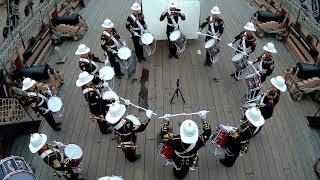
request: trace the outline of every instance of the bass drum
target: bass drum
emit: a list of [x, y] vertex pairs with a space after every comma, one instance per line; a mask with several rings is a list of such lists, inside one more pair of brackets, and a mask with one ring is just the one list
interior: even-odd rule
[[30, 166], [25, 162], [24, 158], [17, 156], [12, 156], [4, 159], [0, 160], [0, 176], [1, 180], [37, 180]]

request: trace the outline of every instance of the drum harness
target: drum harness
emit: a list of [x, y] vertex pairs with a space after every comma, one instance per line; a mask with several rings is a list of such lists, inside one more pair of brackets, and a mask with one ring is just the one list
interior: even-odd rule
[[178, 25], [174, 18], [174, 15], [172, 15], [170, 10], [168, 10], [168, 15], [172, 22], [172, 24], [168, 23], [169, 26], [174, 27], [174, 30], [177, 30], [178, 29]]
[[112, 35], [106, 31], [103, 31], [103, 34], [110, 38], [115, 44], [110, 46], [107, 46], [107, 47], [110, 51], [114, 50], [112, 48], [116, 47], [119, 48], [119, 44], [122, 44], [120, 42], [113, 37], [113, 35]]
[[[199, 159], [197, 155], [199, 154], [197, 153], [196, 153], [192, 155], [186, 156], [182, 155], [185, 154], [193, 150], [194, 147], [196, 146], [197, 142], [190, 144], [190, 146], [182, 152], [177, 152], [179, 151], [174, 150], [174, 153], [179, 157], [183, 159], [186, 159], [193, 158], [193, 162], [191, 163], [191, 167], [197, 166], [198, 165], [198, 161]], [[182, 168], [175, 164], [173, 160], [173, 163], [174, 167], [178, 170], [182, 170], [180, 169]], [[183, 148], [183, 145], [181, 141], [181, 145]], [[193, 168], [190, 170], [194, 170]]]
[[140, 34], [141, 34], [146, 31], [143, 26], [137, 18], [132, 14], [130, 16], [133, 20], [138, 26], [138, 28], [133, 28], [131, 25], [131, 28], [133, 31], [138, 30], [140, 30]]

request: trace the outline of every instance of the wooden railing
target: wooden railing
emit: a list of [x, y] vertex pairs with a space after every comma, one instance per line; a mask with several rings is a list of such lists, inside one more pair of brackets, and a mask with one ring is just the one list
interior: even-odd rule
[[8, 63], [17, 52], [17, 49], [22, 46], [23, 42], [24, 41], [28, 40], [32, 35], [32, 33], [35, 29], [39, 29], [42, 24], [44, 18], [49, 15], [49, 12], [56, 6], [57, 0], [48, 0], [43, 3], [34, 14], [26, 18], [12, 33], [5, 41], [2, 45], [0, 49], [0, 66], [5, 65]]

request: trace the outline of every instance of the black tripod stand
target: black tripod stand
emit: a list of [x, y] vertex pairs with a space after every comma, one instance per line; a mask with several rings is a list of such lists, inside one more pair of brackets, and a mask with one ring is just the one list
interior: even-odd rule
[[172, 104], [172, 102], [175, 96], [176, 96], [178, 100], [179, 96], [182, 98], [184, 104], [185, 102], [185, 101], [182, 93], [180, 89], [179, 80], [180, 79], [177, 79], [176, 84], [177, 86], [175, 91], [170, 101], [170, 104]]

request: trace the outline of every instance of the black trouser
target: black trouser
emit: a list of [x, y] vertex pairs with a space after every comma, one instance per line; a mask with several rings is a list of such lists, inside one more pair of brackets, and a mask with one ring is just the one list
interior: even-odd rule
[[233, 155], [228, 155], [228, 153], [225, 154], [225, 158], [223, 160], [223, 164], [228, 167], [229, 167], [233, 166], [235, 162], [239, 155], [239, 152], [234, 152]]
[[[58, 128], [58, 125], [55, 120], [52, 113], [50, 111], [46, 113], [40, 110], [40, 113], [52, 128], [54, 129]], [[47, 103], [45, 102], [43, 102], [42, 106], [40, 106], [46, 109], [48, 108]]]
[[260, 73], [261, 79], [261, 83], [263, 83], [266, 79], [267, 75], [265, 74]]
[[122, 149], [125, 155], [125, 156], [129, 161], [134, 162], [136, 159], [136, 147], [123, 147]]
[[182, 179], [188, 174], [189, 170], [189, 166], [181, 166], [181, 168], [182, 169], [178, 170], [174, 167], [173, 169], [174, 175], [177, 179]]
[[171, 56], [176, 56], [177, 54], [177, 48], [175, 44], [171, 41], [169, 37], [170, 37], [171, 32], [175, 31], [174, 30], [174, 27], [168, 26], [167, 24], [167, 30], [166, 32], [169, 43], [169, 52]]
[[132, 38], [135, 49], [135, 52], [138, 59], [141, 60], [144, 58], [143, 50], [143, 46], [144, 45], [140, 44], [140, 38], [141, 37], [132, 35]]
[[114, 69], [116, 77], [117, 76], [119, 76], [121, 72], [121, 70], [119, 62], [116, 62], [116, 54], [108, 53], [110, 64]]
[[[210, 55], [206, 49], [206, 59], [205, 64], [211, 65], [212, 63], [211, 58], [210, 60]], [[207, 36], [205, 40], [206, 43], [209, 39], [210, 39], [212, 38], [208, 36]]]
[[97, 102], [97, 105], [90, 105], [89, 103], [89, 109], [92, 114], [98, 118], [100, 118], [96, 120], [99, 126], [100, 132], [103, 134], [108, 134], [109, 132], [109, 127], [112, 125], [105, 120], [104, 119], [106, 114], [107, 108], [106, 110], [106, 105], [101, 102]]

